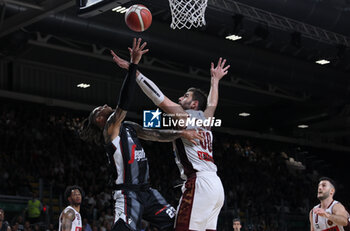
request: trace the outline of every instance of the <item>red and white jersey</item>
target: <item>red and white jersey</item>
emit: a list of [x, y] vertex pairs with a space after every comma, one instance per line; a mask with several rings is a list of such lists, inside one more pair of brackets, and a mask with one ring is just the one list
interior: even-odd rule
[[79, 212], [76, 211], [73, 207], [69, 206], [67, 206], [62, 212], [60, 215], [59, 220], [59, 231], [62, 231], [61, 227], [62, 223], [62, 214], [68, 210], [70, 209], [74, 211], [75, 214], [74, 219], [72, 222], [72, 226], [71, 231], [82, 231], [82, 220]]
[[[324, 217], [317, 215], [313, 212], [312, 211], [313, 221], [313, 226], [315, 231], [344, 231], [344, 230], [343, 226], [339, 226], [335, 224], [330, 220], [329, 220]], [[333, 214], [332, 211], [333, 206], [339, 202], [334, 200], [325, 211], [328, 213]], [[319, 208], [320, 208], [321, 205], [319, 204], [315, 206], [314, 209]]]
[[[186, 129], [188, 130], [193, 129], [197, 129], [202, 131], [204, 136], [204, 142], [198, 142], [198, 145], [195, 145], [186, 139], [180, 138], [174, 141], [175, 146], [176, 162], [179, 168], [181, 174], [181, 178], [185, 180], [191, 175], [197, 172], [217, 172], [217, 167], [214, 162], [213, 156], [212, 143], [213, 139], [212, 132], [209, 130], [210, 128], [189, 125]], [[206, 119], [204, 115], [203, 111], [189, 110], [185, 111], [190, 115], [190, 119], [195, 118], [203, 121]]]

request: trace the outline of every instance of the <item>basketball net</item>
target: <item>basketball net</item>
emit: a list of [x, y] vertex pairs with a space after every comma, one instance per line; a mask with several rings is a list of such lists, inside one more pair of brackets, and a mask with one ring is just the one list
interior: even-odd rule
[[185, 27], [185, 28], [189, 29], [193, 26], [194, 27], [201, 27], [205, 25], [206, 25], [205, 18], [205, 12], [207, 5], [207, 1], [209, 0], [169, 0], [169, 3], [172, 17], [172, 21], [170, 27], [173, 29], [181, 29]]

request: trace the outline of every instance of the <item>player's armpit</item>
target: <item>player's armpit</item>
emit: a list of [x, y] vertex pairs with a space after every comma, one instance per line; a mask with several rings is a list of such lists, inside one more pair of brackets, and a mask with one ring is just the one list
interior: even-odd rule
[[72, 225], [73, 220], [75, 219], [75, 215], [73, 210], [71, 209], [68, 210], [64, 212], [63, 211], [62, 218], [62, 223], [61, 227], [63, 229], [59, 231], [71, 231]]

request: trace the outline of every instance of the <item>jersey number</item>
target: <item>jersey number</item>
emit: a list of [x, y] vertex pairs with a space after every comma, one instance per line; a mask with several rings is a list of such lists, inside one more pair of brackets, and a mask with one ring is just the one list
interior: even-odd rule
[[75, 231], [82, 231], [82, 227], [77, 227], [76, 226]]
[[209, 132], [201, 132], [201, 133], [204, 137], [203, 141], [200, 141], [200, 144], [203, 149], [205, 150], [209, 149], [208, 150], [211, 154], [212, 150], [212, 142], [211, 133]]

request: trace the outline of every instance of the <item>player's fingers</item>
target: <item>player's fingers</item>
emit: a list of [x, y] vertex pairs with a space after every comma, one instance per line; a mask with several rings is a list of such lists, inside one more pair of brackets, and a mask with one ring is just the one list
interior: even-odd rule
[[223, 70], [224, 71], [228, 70], [230, 67], [230, 65], [226, 66]]
[[211, 62], [211, 69], [214, 69], [214, 64], [215, 63]]
[[200, 140], [202, 143], [204, 140], [204, 134], [203, 136], [202, 132], [198, 132], [198, 130], [196, 134], [195, 133], [196, 138]]
[[226, 64], [226, 60], [225, 58], [221, 64], [221, 68], [224, 68], [225, 62]]
[[136, 38], [133, 39], [133, 44], [132, 48], [134, 49], [136, 46]]
[[192, 143], [195, 145], [198, 145], [196, 141], [192, 139], [191, 142]]
[[218, 67], [222, 65], [221, 64], [222, 58], [220, 57], [217, 64]]
[[198, 137], [198, 140], [203, 143], [204, 143], [204, 137], [200, 136], [202, 137]]
[[136, 49], [139, 49], [140, 48], [141, 40], [142, 42], [141, 38], [138, 38], [137, 45], [136, 44]]
[[132, 52], [132, 50], [129, 46], [128, 48], [130, 55]]
[[145, 42], [141, 45], [140, 49], [143, 50], [147, 44], [147, 42]]
[[142, 54], [144, 54], [148, 52], [150, 50], [148, 49], [141, 51]]
[[136, 46], [136, 39], [135, 37], [132, 41], [132, 48], [133, 50]]

